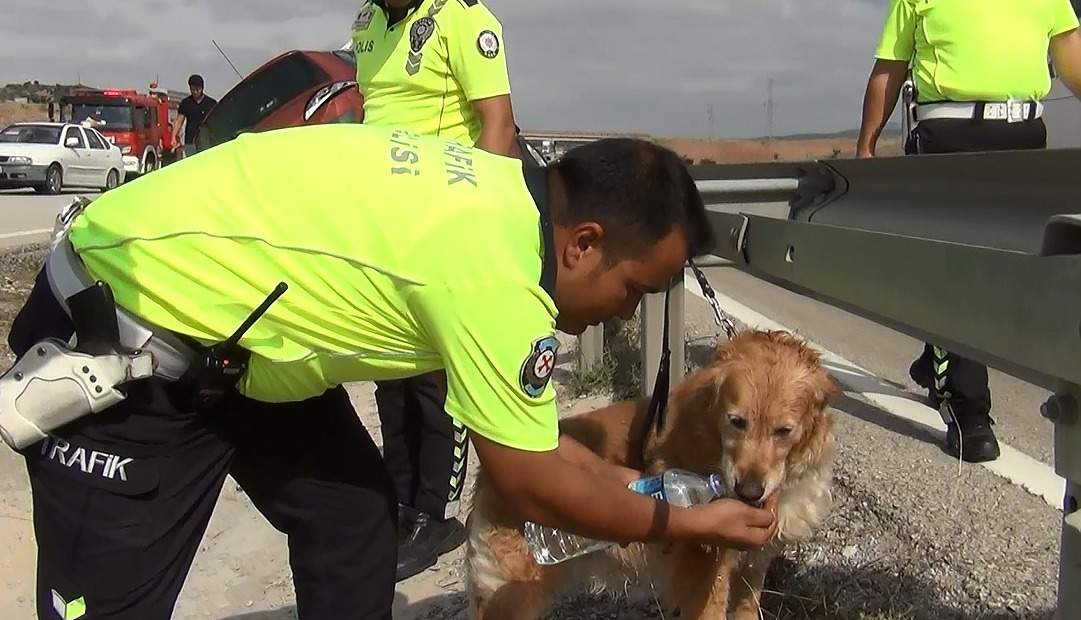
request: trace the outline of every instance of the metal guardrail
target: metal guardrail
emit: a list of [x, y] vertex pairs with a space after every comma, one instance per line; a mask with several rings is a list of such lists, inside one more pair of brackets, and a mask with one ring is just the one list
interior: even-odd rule
[[[789, 203], [788, 218], [713, 211], [710, 216], [719, 243], [714, 254], [761, 278], [850, 311], [1052, 390], [1055, 394], [1040, 411], [1055, 423], [1055, 471], [1067, 480], [1060, 562], [1058, 618], [1081, 618], [1081, 512], [1076, 509], [1081, 493], [1081, 284], [1081, 188], [1076, 179], [1081, 166], [1081, 149], [1052, 151], [984, 153], [819, 162], [705, 166], [691, 169], [707, 204]], [[664, 296], [652, 295], [642, 302], [643, 389], [650, 394], [660, 352]], [[683, 375], [683, 288], [673, 294], [671, 337], [675, 378]]]

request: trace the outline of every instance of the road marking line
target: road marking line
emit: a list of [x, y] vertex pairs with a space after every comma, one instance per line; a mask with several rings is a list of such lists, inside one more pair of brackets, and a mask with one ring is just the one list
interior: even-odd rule
[[[944, 441], [946, 427], [937, 411], [917, 400], [912, 394], [896, 388], [852, 362], [808, 340], [809, 345], [818, 350], [829, 371], [847, 391], [859, 394], [894, 417], [901, 418], [930, 433], [939, 441]], [[1000, 441], [1001, 456], [994, 462], [979, 464], [990, 471], [1043, 499], [1053, 508], [1061, 509], [1065, 491], [1065, 479], [1056, 474], [1053, 468], [1005, 444]], [[773, 330], [795, 331], [718, 292], [717, 300], [723, 310], [744, 324], [754, 328]], [[686, 289], [701, 298], [705, 298], [696, 280], [689, 274], [685, 274]]]
[[44, 229], [38, 229], [14, 232], [15, 233], [8, 233], [0, 234], [0, 239], [5, 239], [49, 233], [53, 232], [53, 228], [46, 228]]

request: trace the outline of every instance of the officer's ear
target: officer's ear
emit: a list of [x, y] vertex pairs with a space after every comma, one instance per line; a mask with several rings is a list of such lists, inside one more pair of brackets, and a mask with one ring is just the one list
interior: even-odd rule
[[557, 235], [564, 239], [561, 258], [563, 263], [563, 267], [574, 269], [584, 266], [588, 267], [599, 263], [603, 255], [604, 227], [594, 221], [583, 221], [585, 222], [564, 230], [564, 234]]
[[605, 238], [604, 228], [597, 222], [583, 222], [572, 227], [567, 237], [568, 241], [565, 245], [563, 251], [563, 262], [566, 267], [573, 269], [585, 266], [590, 268], [600, 263], [603, 257], [603, 250], [602, 245]]

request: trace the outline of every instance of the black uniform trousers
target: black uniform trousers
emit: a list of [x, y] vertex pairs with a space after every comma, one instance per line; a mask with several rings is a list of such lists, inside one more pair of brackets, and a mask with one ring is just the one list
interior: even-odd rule
[[384, 461], [393, 481], [401, 503], [441, 520], [455, 517], [465, 478], [468, 443], [466, 428], [445, 413], [446, 384], [443, 373], [432, 373], [406, 379], [378, 382], [375, 393], [382, 432]]
[[[920, 122], [912, 132], [906, 144], [906, 154], [925, 154], [1007, 150], [1029, 150], [1046, 148], [1046, 127], [1041, 119], [1011, 123], [1001, 120], [934, 119]], [[914, 365], [913, 374], [929, 384], [933, 401], [936, 407], [943, 402], [949, 402], [960, 424], [987, 416], [991, 408], [991, 397], [986, 366], [927, 343], [923, 352]]]
[[[396, 561], [396, 496], [376, 446], [358, 418], [343, 387], [302, 402], [269, 405], [233, 393], [211, 411], [195, 413], [177, 405], [176, 384], [152, 378], [129, 385], [127, 400], [98, 414], [92, 414], [56, 430], [50, 438], [23, 451], [32, 488], [34, 527], [38, 545], [37, 606], [39, 619], [82, 618], [89, 620], [156, 620], [169, 618], [227, 475], [232, 475], [261, 513], [276, 528], [286, 534], [299, 616], [303, 619], [391, 619]], [[69, 339], [73, 326], [53, 296], [42, 273], [14, 323], [8, 341], [19, 356], [41, 338]]]

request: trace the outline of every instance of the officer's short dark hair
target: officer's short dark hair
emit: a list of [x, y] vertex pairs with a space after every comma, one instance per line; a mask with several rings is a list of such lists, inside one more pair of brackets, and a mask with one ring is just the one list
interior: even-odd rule
[[198, 88], [204, 88], [204, 80], [202, 76], [198, 74], [192, 74], [188, 79], [188, 83], [189, 87]]
[[565, 192], [567, 204], [553, 212], [553, 219], [559, 226], [570, 227], [589, 220], [599, 223], [606, 231], [606, 258], [614, 260], [647, 250], [678, 227], [682, 228], [688, 244], [689, 258], [709, 253], [714, 244], [704, 205], [693, 179], [680, 157], [670, 150], [645, 140], [617, 138], [600, 140], [572, 149], [550, 166], [560, 180]]

